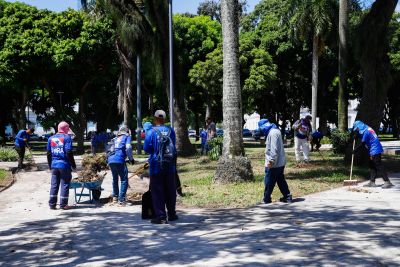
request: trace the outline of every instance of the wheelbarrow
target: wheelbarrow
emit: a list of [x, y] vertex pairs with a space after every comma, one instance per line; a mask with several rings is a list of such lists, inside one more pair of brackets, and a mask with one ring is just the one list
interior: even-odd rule
[[[89, 197], [90, 204], [91, 202], [92, 204], [94, 200], [96, 201], [100, 200], [101, 192], [103, 190], [101, 187], [102, 184], [105, 176], [105, 173], [100, 180], [93, 182], [84, 182], [72, 181], [70, 184], [70, 189], [74, 189], [74, 193], [75, 203], [77, 204], [82, 203], [81, 201], [82, 197]], [[87, 192], [83, 192], [86, 188]]]

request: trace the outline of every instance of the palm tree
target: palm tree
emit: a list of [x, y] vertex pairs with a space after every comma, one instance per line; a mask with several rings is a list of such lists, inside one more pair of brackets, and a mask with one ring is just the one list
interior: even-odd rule
[[348, 34], [349, 14], [349, 4], [348, 0], [340, 0], [339, 5], [339, 81], [338, 104], [338, 127], [340, 131], [346, 132], [348, 129], [348, 109], [347, 111], [348, 104], [346, 94], [347, 96], [347, 57], [348, 51], [347, 38]]
[[296, 37], [300, 39], [308, 39], [311, 34], [312, 38], [312, 103], [311, 107], [313, 120], [312, 125], [313, 130], [316, 130], [317, 107], [318, 85], [319, 58], [324, 48], [324, 41], [327, 35], [332, 29], [337, 7], [337, 0], [293, 0], [289, 2], [290, 6], [287, 16]]
[[116, 30], [116, 38], [115, 45], [121, 66], [121, 72], [117, 83], [117, 87], [119, 92], [118, 101], [118, 111], [124, 115], [124, 125], [130, 125], [131, 110], [133, 94], [133, 87], [136, 81], [135, 76], [136, 67], [135, 63], [136, 56], [145, 53], [151, 53], [154, 47], [151, 41], [153, 37], [153, 32], [152, 25], [141, 11], [140, 6], [143, 2], [131, 0], [102, 0], [98, 2], [100, 8], [104, 14], [110, 17], [114, 22]]
[[214, 179], [215, 182], [233, 182], [245, 180], [253, 180], [254, 178], [250, 161], [244, 157], [244, 150], [242, 134], [242, 105], [240, 81], [239, 50], [239, 18], [238, 9], [239, 5], [238, 0], [221, 0], [221, 16], [223, 44], [223, 126], [224, 130], [223, 153], [219, 161]]

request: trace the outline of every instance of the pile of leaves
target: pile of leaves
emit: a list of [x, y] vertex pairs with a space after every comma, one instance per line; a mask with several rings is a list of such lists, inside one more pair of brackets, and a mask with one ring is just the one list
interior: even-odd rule
[[94, 182], [102, 180], [104, 178], [105, 174], [101, 174], [102, 171], [104, 171], [108, 170], [107, 159], [106, 155], [104, 154], [98, 154], [95, 156], [88, 156], [83, 158], [82, 162], [82, 166], [83, 170], [78, 173], [78, 177], [73, 180], [76, 182]]

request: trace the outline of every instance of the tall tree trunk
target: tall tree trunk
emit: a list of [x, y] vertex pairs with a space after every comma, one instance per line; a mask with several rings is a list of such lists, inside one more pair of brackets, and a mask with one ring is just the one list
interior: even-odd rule
[[392, 83], [392, 77], [390, 71], [390, 62], [387, 54], [389, 50], [388, 37], [387, 39], [388, 27], [398, 1], [396, 0], [376, 0], [372, 6], [370, 11], [363, 19], [358, 30], [359, 35], [357, 43], [361, 68], [363, 75], [363, 92], [361, 101], [359, 107], [359, 111], [357, 115], [357, 119], [362, 121], [378, 131], [382, 118], [384, 109], [386, 102], [388, 90]]
[[194, 113], [195, 119], [195, 123], [196, 139], [195, 138], [196, 142], [199, 141], [200, 137], [199, 139], [200, 133], [200, 120], [199, 116], [200, 117], [198, 112], [196, 110]]
[[81, 94], [79, 97], [79, 108], [78, 112], [79, 120], [79, 124], [77, 128], [76, 128], [77, 148], [77, 152], [80, 153], [84, 153], [84, 138], [85, 124], [86, 120], [85, 119], [84, 107], [85, 103], [84, 98], [84, 96], [81, 92]]
[[239, 50], [239, 18], [238, 14], [239, 6], [238, 0], [221, 0], [221, 16], [223, 44], [223, 121], [224, 135], [222, 156], [218, 163], [214, 181], [223, 183], [230, 182], [234, 182], [248, 180], [254, 180], [254, 176], [252, 170], [251, 163], [248, 159], [244, 157], [244, 150], [242, 134], [242, 105], [240, 81]]
[[206, 111], [205, 120], [210, 117], [212, 117], [211, 105], [208, 100], [205, 105], [206, 105]]
[[319, 63], [320, 41], [320, 36], [317, 35], [313, 37], [313, 42], [312, 63], [312, 103], [311, 107], [312, 115], [312, 130], [314, 131], [316, 130], [317, 112], [318, 87], [318, 79]]
[[176, 135], [176, 148], [179, 156], [189, 156], [195, 154], [195, 147], [192, 145], [188, 136], [188, 120], [187, 116], [186, 109], [179, 107], [179, 104], [176, 103], [180, 101], [174, 101], [174, 111], [175, 117], [174, 128]]
[[347, 57], [348, 43], [347, 45], [348, 27], [349, 20], [348, 18], [349, 14], [348, 5], [348, 0], [340, 0], [339, 13], [339, 81], [338, 104], [338, 127], [340, 131], [346, 132], [348, 129], [348, 111], [347, 88]]
[[87, 123], [85, 113], [85, 104], [86, 106], [85, 99], [85, 95], [90, 83], [88, 80], [83, 86], [80, 91], [79, 100], [79, 108], [78, 110], [79, 124], [75, 131], [77, 140], [77, 152], [80, 153], [84, 153], [84, 133], [87, 126]]

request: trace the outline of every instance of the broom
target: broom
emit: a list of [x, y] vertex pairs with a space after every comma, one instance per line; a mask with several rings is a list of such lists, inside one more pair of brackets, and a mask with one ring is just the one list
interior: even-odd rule
[[354, 156], [354, 152], [353, 152], [355, 148], [355, 143], [356, 141], [354, 137], [353, 144], [352, 157], [351, 162], [350, 179], [348, 180], [344, 180], [344, 184], [342, 185], [347, 186], [353, 186], [358, 184], [358, 181], [357, 180], [353, 180], [352, 178], [353, 172]]
[[145, 164], [136, 169], [133, 173], [129, 178], [129, 179], [134, 177], [135, 176], [140, 176], [149, 168], [149, 164], [147, 161]]

